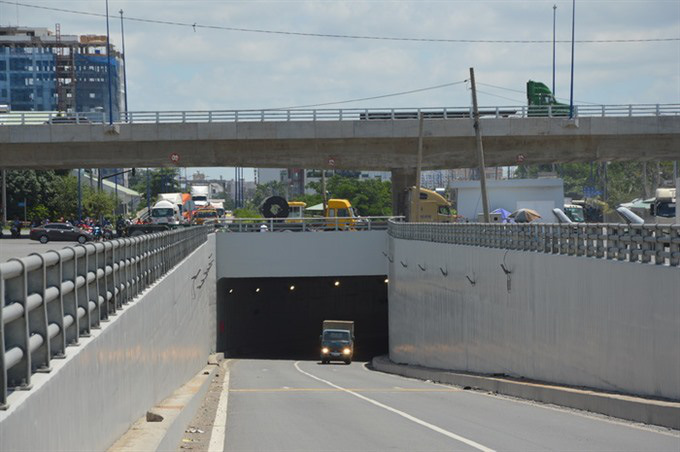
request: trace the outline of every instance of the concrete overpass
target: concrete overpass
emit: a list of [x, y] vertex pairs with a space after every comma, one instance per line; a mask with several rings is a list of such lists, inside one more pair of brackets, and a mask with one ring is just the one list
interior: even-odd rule
[[[6, 169], [25, 168], [44, 169], [86, 167], [238, 166], [263, 167], [288, 167], [389, 170], [414, 178], [418, 133], [417, 109], [367, 110], [317, 110], [205, 112], [128, 112], [124, 118], [112, 125], [102, 123], [104, 118], [87, 113], [68, 119], [76, 123], [51, 122], [32, 124], [30, 115], [0, 122], [0, 165]], [[574, 120], [561, 117], [533, 117], [527, 107], [487, 107], [482, 122], [486, 164], [490, 166], [514, 165], [521, 161], [525, 163], [553, 163], [581, 161], [643, 159], [677, 159], [680, 152], [680, 105], [635, 106], [580, 106]], [[423, 169], [472, 167], [476, 165], [475, 142], [473, 123], [465, 109], [422, 109], [425, 116], [424, 129]]]

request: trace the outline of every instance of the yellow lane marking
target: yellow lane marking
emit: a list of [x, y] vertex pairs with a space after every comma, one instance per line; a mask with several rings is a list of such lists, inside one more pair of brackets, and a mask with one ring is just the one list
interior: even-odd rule
[[[391, 393], [406, 392], [421, 392], [425, 393], [436, 392], [458, 392], [462, 390], [453, 388], [449, 389], [441, 388], [425, 388], [421, 389], [417, 388], [351, 388], [350, 390], [357, 392], [387, 392]], [[250, 388], [246, 389], [230, 389], [229, 392], [342, 392], [342, 390], [334, 388]]]

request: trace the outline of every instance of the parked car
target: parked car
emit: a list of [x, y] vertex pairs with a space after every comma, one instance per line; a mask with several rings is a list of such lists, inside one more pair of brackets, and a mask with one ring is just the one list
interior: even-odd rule
[[29, 239], [33, 240], [37, 240], [44, 244], [51, 240], [58, 241], [77, 241], [82, 244], [88, 241], [94, 240], [94, 236], [92, 234], [74, 226], [68, 223], [49, 223], [42, 226], [30, 229]]

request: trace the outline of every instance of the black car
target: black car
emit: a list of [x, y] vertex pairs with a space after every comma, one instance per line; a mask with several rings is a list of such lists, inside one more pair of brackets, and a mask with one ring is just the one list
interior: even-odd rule
[[45, 244], [51, 240], [58, 241], [77, 241], [82, 244], [95, 239], [93, 235], [68, 223], [49, 223], [40, 227], [32, 228], [28, 237], [32, 240], [37, 240]]

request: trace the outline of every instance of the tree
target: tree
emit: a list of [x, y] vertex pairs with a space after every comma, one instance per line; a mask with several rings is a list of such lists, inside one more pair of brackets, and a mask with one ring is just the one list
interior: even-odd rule
[[141, 193], [141, 199], [140, 206], [144, 207], [146, 205], [147, 185], [147, 173], [148, 171], [150, 182], [150, 200], [152, 205], [159, 193], [173, 193], [180, 192], [181, 188], [178, 179], [179, 173], [179, 169], [175, 168], [157, 168], [159, 169], [137, 170], [135, 176], [130, 178], [129, 184], [132, 189]]
[[116, 205], [116, 199], [112, 194], [108, 194], [102, 191], [101, 192], [93, 190], [89, 187], [84, 187], [83, 192], [83, 206], [84, 216], [97, 219], [101, 217], [107, 217], [111, 219], [113, 216], [113, 212]]
[[[328, 179], [326, 186], [327, 190], [332, 198], [348, 199], [354, 208], [363, 216], [386, 216], [392, 214], [392, 210], [391, 183], [387, 181], [382, 181], [375, 179], [362, 180], [351, 178], [342, 177], [337, 175]], [[322, 191], [321, 186], [321, 182], [311, 182], [307, 185], [316, 191], [320, 198]]]
[[23, 218], [24, 207], [18, 204], [26, 202], [26, 207], [30, 210], [33, 206], [42, 205], [47, 208], [50, 213], [54, 211], [53, 204], [57, 194], [55, 188], [60, 175], [65, 172], [26, 170], [9, 170], [7, 173], [7, 214], [8, 218], [12, 218], [16, 217]]
[[262, 203], [265, 199], [271, 196], [277, 196], [286, 197], [287, 188], [285, 183], [278, 181], [271, 181], [264, 184], [258, 184], [255, 189], [255, 192], [250, 202], [251, 208], [257, 209]]

